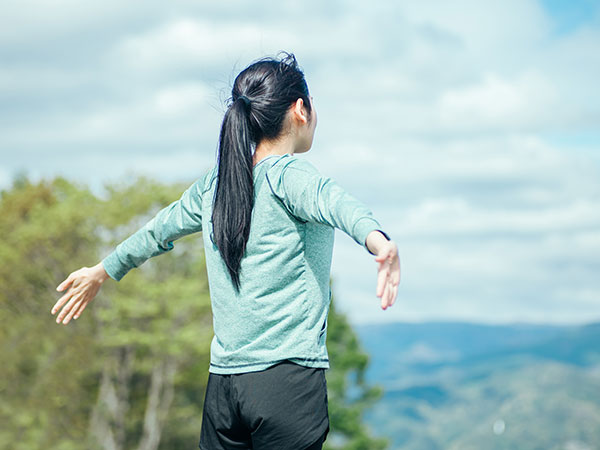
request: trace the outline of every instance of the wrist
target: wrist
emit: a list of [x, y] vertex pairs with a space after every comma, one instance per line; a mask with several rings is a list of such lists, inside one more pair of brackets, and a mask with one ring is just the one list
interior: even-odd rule
[[387, 233], [382, 230], [378, 229], [370, 232], [366, 240], [366, 245], [368, 250], [372, 255], [376, 255], [380, 253], [381, 248], [387, 244], [387, 242], [391, 240]]
[[99, 262], [94, 268], [95, 269], [99, 279], [102, 282], [106, 281], [110, 277], [106, 271], [102, 263], [103, 262]]

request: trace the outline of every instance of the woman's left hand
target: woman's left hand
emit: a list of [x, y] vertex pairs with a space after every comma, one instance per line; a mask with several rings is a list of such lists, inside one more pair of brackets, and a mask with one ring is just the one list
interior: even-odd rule
[[377, 297], [381, 297], [381, 308], [384, 310], [393, 305], [396, 299], [400, 280], [400, 264], [397, 245], [394, 241], [390, 240], [382, 244], [374, 260], [379, 263], [378, 272], [377, 290], [376, 293]]
[[60, 298], [52, 308], [51, 313], [54, 314], [64, 305], [63, 309], [57, 317], [56, 322], [60, 324], [61, 320], [66, 325], [72, 318], [77, 319], [88, 304], [96, 295], [104, 281], [109, 277], [101, 263], [91, 268], [83, 267], [72, 273], [57, 287], [57, 291], [62, 291], [69, 286], [68, 291]]

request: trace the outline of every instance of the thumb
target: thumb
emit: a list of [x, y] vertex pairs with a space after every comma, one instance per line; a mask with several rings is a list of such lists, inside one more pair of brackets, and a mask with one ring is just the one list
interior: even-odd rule
[[388, 256], [390, 249], [388, 248], [384, 248], [386, 249], [382, 249], [378, 255], [376, 255], [375, 260], [378, 262], [382, 262], [386, 260]]
[[65, 280], [61, 283], [59, 285], [56, 289], [58, 292], [63, 291], [66, 287], [67, 285], [71, 283], [73, 278], [73, 274], [70, 274], [66, 280]]

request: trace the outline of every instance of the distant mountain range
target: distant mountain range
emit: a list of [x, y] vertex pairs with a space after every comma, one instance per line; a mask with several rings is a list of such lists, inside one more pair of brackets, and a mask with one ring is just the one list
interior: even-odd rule
[[458, 449], [462, 450], [529, 449], [585, 450], [600, 449], [600, 322], [577, 326], [540, 325], [533, 324], [496, 325], [450, 322], [428, 322], [424, 323], [401, 323], [354, 326], [364, 348], [370, 355], [370, 364], [366, 374], [367, 383], [381, 385], [385, 391], [384, 397], [365, 414], [365, 420], [375, 435], [388, 437], [393, 444], [390, 449], [415, 450]]

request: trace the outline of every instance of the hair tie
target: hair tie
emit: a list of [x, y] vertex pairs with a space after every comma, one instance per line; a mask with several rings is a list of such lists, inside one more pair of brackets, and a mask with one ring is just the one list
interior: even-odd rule
[[251, 101], [250, 99], [243, 95], [239, 95], [241, 96], [238, 96], [238, 100], [242, 100], [245, 104], [246, 107], [250, 107]]

